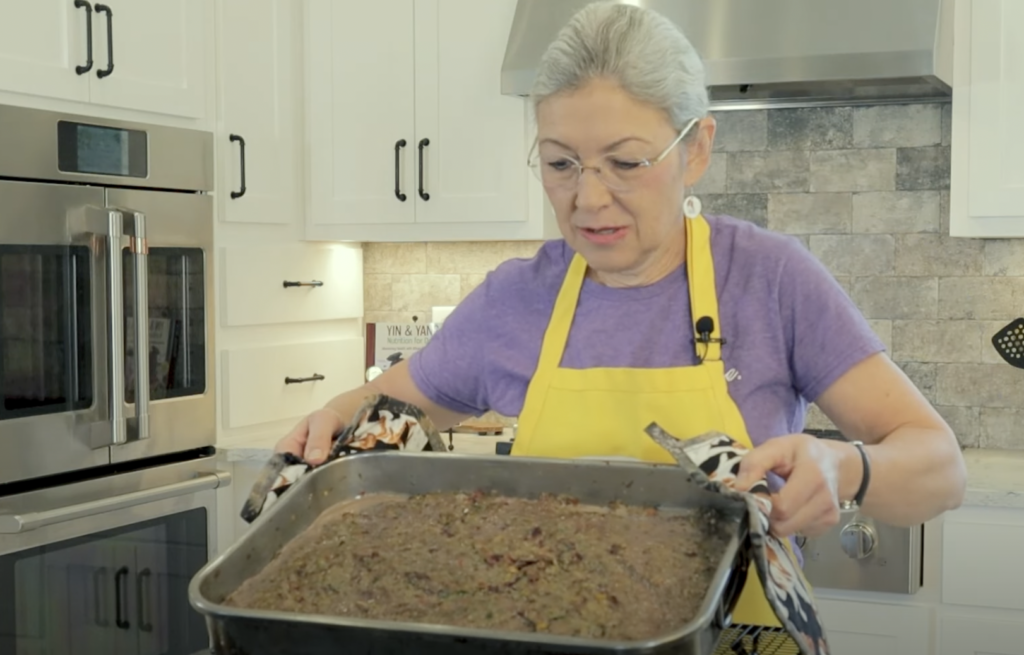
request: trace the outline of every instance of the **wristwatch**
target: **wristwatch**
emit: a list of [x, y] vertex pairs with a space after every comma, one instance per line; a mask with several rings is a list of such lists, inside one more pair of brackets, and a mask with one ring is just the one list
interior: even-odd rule
[[850, 512], [859, 510], [861, 506], [869, 484], [870, 478], [870, 466], [863, 442], [859, 441], [854, 441], [850, 443], [857, 448], [861, 456], [863, 473], [860, 486], [853, 499], [840, 501], [839, 507], [841, 512]]

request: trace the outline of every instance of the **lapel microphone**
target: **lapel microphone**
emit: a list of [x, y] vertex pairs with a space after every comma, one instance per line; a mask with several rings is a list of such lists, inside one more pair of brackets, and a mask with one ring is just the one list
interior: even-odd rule
[[709, 316], [702, 316], [697, 321], [695, 326], [697, 334], [696, 343], [702, 343], [706, 344], [715, 343], [726, 344], [725, 338], [715, 339], [711, 338], [711, 334], [714, 330], [714, 320]]

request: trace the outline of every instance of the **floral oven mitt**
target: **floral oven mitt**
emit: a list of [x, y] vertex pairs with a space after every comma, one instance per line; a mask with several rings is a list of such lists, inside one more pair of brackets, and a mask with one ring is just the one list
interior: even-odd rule
[[733, 485], [739, 472], [740, 461], [748, 449], [724, 434], [713, 432], [688, 440], [677, 439], [652, 422], [645, 432], [674, 457], [679, 465], [688, 473], [691, 481], [708, 490], [744, 502], [747, 508], [750, 553], [768, 601], [785, 630], [796, 643], [802, 655], [829, 655], [830, 651], [813, 595], [793, 552], [784, 541], [770, 532], [769, 525], [772, 503], [768, 483], [763, 480], [746, 492], [734, 491]]
[[[374, 450], [401, 450], [420, 451], [429, 449], [438, 452], [446, 451], [442, 438], [430, 419], [417, 407], [384, 395], [372, 395], [366, 398], [347, 427], [333, 438], [331, 449], [323, 465], [350, 454]], [[251, 523], [304, 475], [314, 468], [302, 458], [289, 453], [275, 453], [264, 467], [242, 509], [241, 516], [247, 523]]]

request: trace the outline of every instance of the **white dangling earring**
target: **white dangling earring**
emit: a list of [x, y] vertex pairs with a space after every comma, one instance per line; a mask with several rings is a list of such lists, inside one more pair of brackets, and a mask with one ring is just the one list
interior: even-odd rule
[[696, 196], [690, 195], [685, 198], [683, 206], [684, 212], [684, 216], [690, 219], [694, 219], [701, 215], [702, 205], [700, 200]]

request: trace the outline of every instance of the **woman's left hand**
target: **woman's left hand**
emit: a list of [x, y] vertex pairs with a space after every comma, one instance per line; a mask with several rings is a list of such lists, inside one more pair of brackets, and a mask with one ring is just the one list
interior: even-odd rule
[[782, 538], [797, 533], [810, 537], [819, 536], [837, 524], [839, 519], [839, 496], [843, 466], [847, 454], [843, 448], [855, 449], [853, 445], [822, 440], [806, 434], [794, 434], [770, 439], [746, 454], [741, 461], [739, 475], [736, 481], [737, 490], [746, 491], [770, 471], [787, 480], [781, 490], [772, 496], [772, 511], [770, 519], [773, 532]]

